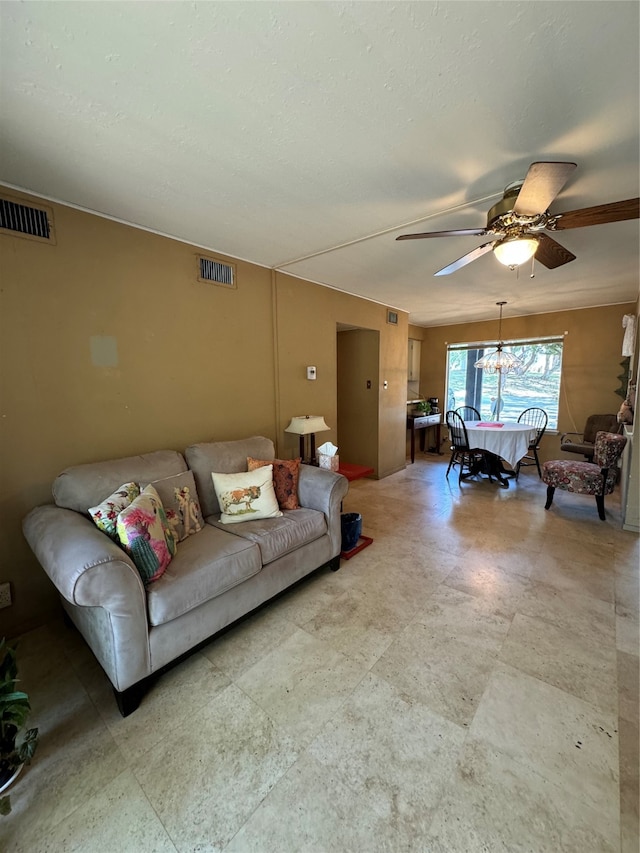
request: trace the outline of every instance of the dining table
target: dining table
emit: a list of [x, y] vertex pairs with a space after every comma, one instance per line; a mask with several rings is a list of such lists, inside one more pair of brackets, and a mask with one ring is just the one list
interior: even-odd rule
[[494, 475], [503, 487], [508, 487], [508, 477], [515, 477], [515, 470], [507, 471], [502, 464], [502, 460], [506, 461], [514, 470], [519, 461], [525, 456], [531, 443], [536, 437], [536, 428], [524, 423], [513, 422], [473, 421], [464, 421], [470, 448], [483, 450], [487, 465], [485, 471], [477, 470], [472, 473], [487, 473], [490, 477]]

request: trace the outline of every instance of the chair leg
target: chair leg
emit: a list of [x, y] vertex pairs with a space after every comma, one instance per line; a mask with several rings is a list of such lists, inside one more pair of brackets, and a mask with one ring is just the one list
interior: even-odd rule
[[595, 496], [598, 512], [599, 517], [602, 521], [606, 520], [604, 504], [604, 495], [597, 495]]
[[453, 464], [455, 453], [455, 451], [452, 451], [451, 456], [448, 467], [446, 473], [446, 478], [448, 478], [450, 470]]
[[542, 479], [541, 468], [538, 455], [537, 448], [534, 448], [533, 451], [536, 464], [538, 472], [539, 478]]
[[518, 481], [521, 465], [521, 461], [518, 461], [515, 471], [515, 478], [516, 482]]
[[553, 500], [555, 489], [555, 487], [549, 485], [547, 488], [547, 500], [545, 506], [545, 510], [547, 510], [551, 507]]

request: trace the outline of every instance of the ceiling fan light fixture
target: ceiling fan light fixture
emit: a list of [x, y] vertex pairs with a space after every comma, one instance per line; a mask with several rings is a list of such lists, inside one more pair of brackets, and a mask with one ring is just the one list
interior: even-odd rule
[[497, 242], [493, 248], [493, 252], [500, 263], [506, 266], [511, 267], [519, 266], [532, 258], [538, 247], [538, 238], [534, 237], [507, 237]]

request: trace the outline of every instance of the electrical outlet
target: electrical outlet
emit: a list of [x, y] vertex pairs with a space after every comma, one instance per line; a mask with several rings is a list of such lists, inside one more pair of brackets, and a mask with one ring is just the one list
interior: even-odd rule
[[0, 584], [0, 609], [10, 606], [12, 604], [10, 582], [5, 582]]

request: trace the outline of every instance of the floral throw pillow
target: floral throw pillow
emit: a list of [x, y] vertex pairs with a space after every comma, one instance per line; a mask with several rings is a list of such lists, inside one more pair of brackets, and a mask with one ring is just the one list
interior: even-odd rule
[[152, 485], [148, 485], [132, 503], [120, 512], [117, 523], [117, 531], [120, 542], [135, 564], [145, 585], [157, 580], [165, 571], [176, 551], [175, 535], [170, 528], [158, 493]]
[[260, 460], [247, 457], [248, 471], [252, 471], [267, 465], [273, 465], [273, 479], [276, 496], [280, 510], [291, 510], [299, 508], [298, 493], [298, 483], [301, 458], [293, 460]]
[[273, 483], [273, 467], [270, 462], [268, 465], [251, 472], [244, 472], [233, 474], [212, 473], [213, 486], [222, 512], [220, 520], [224, 525], [252, 520], [282, 516], [275, 494]]
[[197, 493], [194, 476], [191, 470], [183, 473], [151, 482], [161, 500], [170, 526], [176, 535], [176, 540], [180, 542], [203, 529], [204, 522]]
[[140, 493], [140, 487], [135, 483], [131, 482], [122, 485], [112, 494], [95, 507], [91, 507], [88, 511], [98, 528], [111, 537], [114, 541], [118, 542], [117, 521], [119, 513], [131, 503]]

